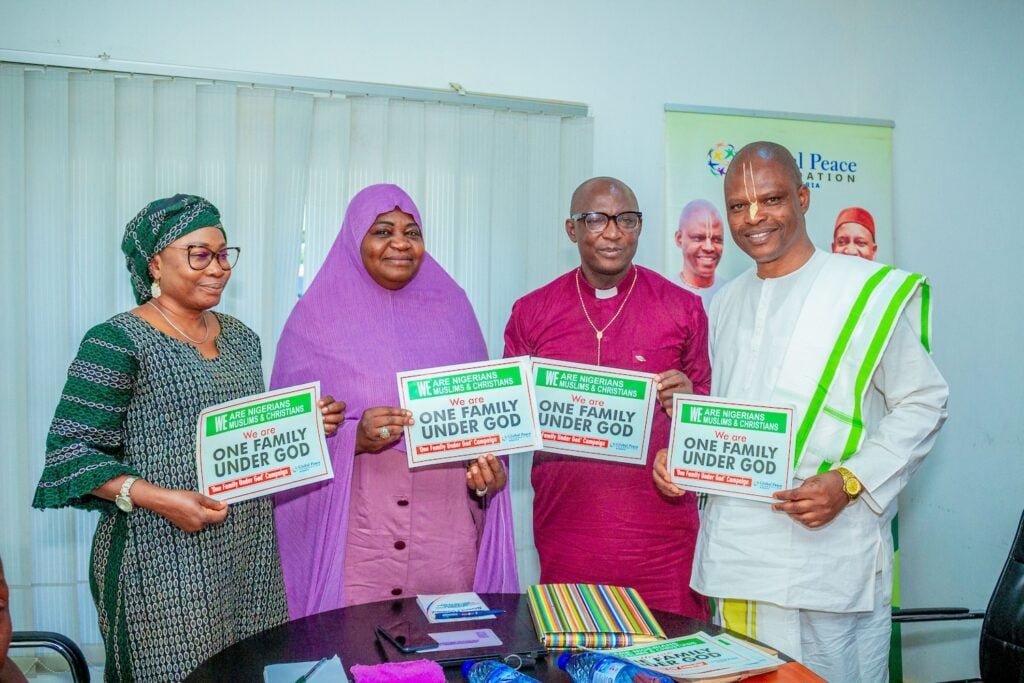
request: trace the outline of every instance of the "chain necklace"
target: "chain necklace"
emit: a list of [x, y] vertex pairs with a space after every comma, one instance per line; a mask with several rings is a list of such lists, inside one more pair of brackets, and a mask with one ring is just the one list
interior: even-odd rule
[[580, 303], [587, 321], [595, 333], [597, 344], [597, 365], [601, 365], [601, 346], [604, 333], [615, 321], [623, 310], [636, 284], [638, 277], [638, 270], [634, 265], [634, 276], [631, 285], [618, 309], [606, 325], [600, 329], [594, 324], [590, 316], [584, 301], [579, 280], [581, 268], [578, 269], [576, 277], [576, 287]]
[[158, 306], [152, 298], [146, 302], [152, 306], [171, 327], [192, 344], [198, 346], [207, 342], [210, 335], [209, 327], [205, 310], [201, 315], [204, 326], [205, 333], [203, 338], [199, 340], [193, 338], [187, 334], [172, 321], [159, 305]]

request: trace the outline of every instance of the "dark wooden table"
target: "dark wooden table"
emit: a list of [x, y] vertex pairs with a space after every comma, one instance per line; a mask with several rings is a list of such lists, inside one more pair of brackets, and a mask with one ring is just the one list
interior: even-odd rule
[[[357, 664], [376, 664], [385, 661], [383, 651], [375, 636], [375, 626], [396, 613], [422, 615], [413, 597], [348, 607], [302, 618], [262, 632], [229, 647], [207, 660], [185, 680], [191, 683], [222, 681], [262, 681], [264, 665], [275, 663], [309, 661], [339, 655], [350, 678], [350, 666]], [[494, 627], [498, 620], [514, 620], [514, 628], [534, 632], [526, 596], [515, 594], [481, 594], [482, 599], [489, 607], [506, 610], [493, 621], [462, 622], [438, 626], [437, 630], [460, 630], [473, 627]], [[709, 623], [655, 610], [655, 615], [668, 636], [674, 637], [702, 630], [711, 634], [721, 633], [721, 629]], [[750, 683], [779, 683], [821, 681], [798, 663], [791, 663], [776, 672], [747, 679]], [[524, 666], [522, 671], [542, 681], [567, 683], [571, 678], [557, 667], [555, 654], [537, 659], [533, 666]], [[450, 681], [465, 681], [457, 667], [445, 667], [446, 678]], [[499, 646], [494, 655], [504, 654]]]

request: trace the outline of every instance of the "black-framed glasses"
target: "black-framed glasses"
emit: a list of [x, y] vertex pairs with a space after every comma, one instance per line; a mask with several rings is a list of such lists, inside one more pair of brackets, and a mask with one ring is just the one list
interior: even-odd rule
[[572, 221], [582, 221], [587, 230], [592, 233], [599, 233], [605, 230], [610, 220], [614, 220], [619, 229], [628, 232], [635, 232], [640, 229], [642, 222], [642, 212], [636, 211], [627, 211], [612, 215], [601, 212], [584, 212], [570, 215]]
[[187, 260], [191, 269], [199, 271], [204, 270], [212, 263], [215, 256], [222, 270], [231, 270], [237, 261], [240, 251], [240, 247], [226, 247], [218, 251], [199, 245], [190, 245], [186, 247], [166, 247], [188, 251]]

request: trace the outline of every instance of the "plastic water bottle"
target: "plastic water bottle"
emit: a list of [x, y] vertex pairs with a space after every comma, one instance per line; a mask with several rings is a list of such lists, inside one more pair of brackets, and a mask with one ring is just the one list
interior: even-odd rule
[[629, 662], [604, 653], [587, 651], [577, 654], [563, 653], [558, 660], [558, 666], [567, 672], [575, 683], [675, 683], [674, 679], [635, 665]]
[[462, 664], [461, 672], [470, 683], [539, 683], [538, 679], [525, 675], [501, 662], [494, 660], [487, 660], [476, 662], [468, 660]]

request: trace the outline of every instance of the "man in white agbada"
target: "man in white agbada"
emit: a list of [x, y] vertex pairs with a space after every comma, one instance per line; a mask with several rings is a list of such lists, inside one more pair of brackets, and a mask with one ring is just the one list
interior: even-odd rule
[[[765, 404], [794, 406], [794, 488], [776, 493], [772, 504], [716, 495], [709, 496], [697, 544], [691, 587], [715, 599], [725, 626], [747, 634], [795, 658], [832, 683], [886, 681], [890, 627], [893, 551], [890, 527], [898, 495], [930, 449], [946, 415], [947, 385], [928, 352], [929, 305], [925, 278], [880, 264], [816, 250], [806, 233], [805, 218], [811, 196], [789, 151], [775, 143], [759, 142], [744, 146], [731, 163], [725, 179], [725, 205], [733, 241], [755, 261], [755, 267], [730, 282], [716, 295], [709, 317], [713, 396]], [[668, 480], [664, 450], [658, 454], [654, 472], [655, 483], [666, 496], [683, 492]]]

